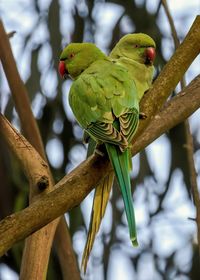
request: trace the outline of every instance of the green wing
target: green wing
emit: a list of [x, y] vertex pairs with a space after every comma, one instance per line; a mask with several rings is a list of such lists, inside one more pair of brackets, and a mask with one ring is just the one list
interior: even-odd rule
[[[98, 61], [91, 66], [88, 71], [86, 70], [73, 84], [70, 91], [69, 98], [70, 105], [75, 116], [80, 125], [98, 142], [109, 142], [109, 143], [121, 146], [122, 150], [126, 148], [132, 139], [135, 128], [138, 122], [138, 115], [139, 107], [137, 97], [135, 83], [130, 78], [127, 71], [123, 67], [117, 66], [111, 62], [107, 61]], [[118, 128], [112, 124], [118, 122]]]

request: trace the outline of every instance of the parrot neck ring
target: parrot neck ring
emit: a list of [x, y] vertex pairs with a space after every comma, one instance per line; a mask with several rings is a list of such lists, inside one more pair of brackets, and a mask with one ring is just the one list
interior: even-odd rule
[[68, 74], [69, 74], [64, 61], [60, 61], [59, 64], [58, 69], [60, 74], [62, 78], [66, 79]]
[[156, 52], [154, 47], [148, 47], [146, 50], [145, 55], [146, 59], [145, 64], [148, 65], [152, 65], [154, 60], [156, 56]]

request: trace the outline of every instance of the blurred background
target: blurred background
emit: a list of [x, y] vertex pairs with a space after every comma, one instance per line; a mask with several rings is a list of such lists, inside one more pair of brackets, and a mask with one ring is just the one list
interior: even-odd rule
[[[155, 64], [155, 78], [174, 52], [174, 46], [168, 21], [160, 1], [142, 0], [59, 0], [0, 0], [0, 14], [7, 32], [16, 31], [15, 35], [10, 40], [20, 74], [27, 87], [34, 114], [37, 120], [55, 180], [59, 181], [63, 176], [85, 159], [87, 147], [82, 142], [83, 132], [74, 119], [68, 104], [68, 93], [71, 84], [71, 80], [61, 81], [57, 70], [59, 58], [62, 48], [70, 42], [80, 42], [87, 41], [95, 43], [101, 50], [108, 54], [118, 40], [125, 34], [135, 32], [144, 32], [153, 37], [157, 45], [157, 56]], [[173, 279], [177, 280], [200, 279], [196, 226], [195, 221], [196, 213], [191, 196], [191, 190], [186, 150], [184, 146], [186, 139], [184, 124], [180, 124], [155, 141], [138, 155], [133, 158], [132, 184], [135, 191], [133, 195], [138, 229], [139, 247], [133, 248], [130, 241], [122, 200], [117, 185], [114, 186], [111, 198], [90, 258], [87, 273], [82, 279], [108, 280], [129, 280], [133, 279], [148, 280]], [[28, 205], [28, 183], [18, 163], [8, 150], [4, 142], [0, 138], [0, 219]], [[93, 192], [81, 204], [66, 215], [69, 225], [74, 247], [79, 265], [80, 264], [89, 222]], [[200, 4], [199, 0], [179, 1], [168, 0], [169, 7], [178, 33], [179, 39], [183, 40], [196, 16], [200, 11]], [[14, 246], [5, 256], [0, 259], [0, 280], [18, 280], [23, 242]], [[20, 123], [13, 104], [8, 85], [0, 65], [0, 110], [20, 131]], [[198, 175], [198, 183], [200, 183], [200, 129], [199, 125], [200, 109], [189, 119], [194, 142], [194, 158]], [[53, 249], [48, 272], [48, 279], [63, 279], [56, 254]], [[199, 56], [193, 63], [185, 75], [187, 84], [199, 73], [200, 63]], [[179, 85], [173, 95], [180, 90]]]

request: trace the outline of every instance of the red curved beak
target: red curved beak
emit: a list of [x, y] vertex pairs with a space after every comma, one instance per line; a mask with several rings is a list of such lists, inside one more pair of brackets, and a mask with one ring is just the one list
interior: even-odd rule
[[156, 56], [156, 52], [155, 48], [151, 47], [150, 47], [146, 49], [146, 55], [147, 63], [148, 63], [152, 64]]
[[68, 73], [66, 66], [64, 62], [65, 61], [60, 61], [58, 66], [58, 70], [62, 78], [66, 78], [66, 76]]

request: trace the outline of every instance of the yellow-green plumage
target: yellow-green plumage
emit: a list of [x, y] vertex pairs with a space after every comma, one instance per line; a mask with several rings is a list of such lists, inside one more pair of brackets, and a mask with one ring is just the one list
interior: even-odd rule
[[145, 49], [151, 47], [155, 48], [155, 42], [151, 37], [146, 34], [140, 33], [133, 34], [128, 34], [121, 38], [120, 40], [113, 49], [110, 54], [110, 57], [120, 65], [126, 68], [131, 76], [135, 83], [137, 88], [138, 100], [140, 101], [146, 91], [150, 88], [153, 78], [154, 68], [152, 64], [146, 64], [145, 59], [144, 52], [145, 54]]
[[[137, 128], [139, 117], [139, 110], [135, 84], [130, 78], [127, 70], [122, 67], [115, 64], [108, 60], [98, 60], [92, 64], [78, 77], [71, 87], [69, 95], [69, 103], [76, 118], [79, 123], [90, 135], [97, 143], [105, 143], [106, 148], [117, 178], [121, 190], [128, 222], [130, 235], [133, 245], [137, 244], [135, 220], [133, 207], [129, 174], [129, 145]], [[86, 262], [83, 261], [84, 271], [86, 268]], [[84, 254], [83, 259], [89, 257]], [[90, 247], [90, 240], [87, 245]], [[112, 178], [109, 177], [112, 184]]]
[[[95, 53], [99, 51], [93, 44], [84, 44], [73, 45], [72, 49], [70, 45], [66, 48], [61, 56], [61, 60], [65, 62], [66, 69], [71, 76], [76, 79], [72, 84], [69, 95], [69, 103], [76, 118], [79, 123], [97, 143], [105, 143], [108, 154], [116, 174], [123, 198], [129, 227], [130, 237], [136, 244], [136, 235], [135, 220], [130, 188], [129, 167], [128, 169], [129, 162], [128, 153], [129, 145], [137, 127], [139, 116], [139, 110], [138, 101], [136, 97], [136, 88], [135, 83], [131, 80], [127, 70], [120, 66], [116, 65], [103, 55], [100, 55], [98, 61]], [[90, 60], [88, 60], [88, 67], [83, 68], [84, 63], [80, 60], [85, 60], [85, 50], [90, 48]], [[91, 57], [95, 58], [93, 63]], [[74, 75], [78, 73], [77, 77]], [[73, 51], [73, 57], [71, 54]]]

